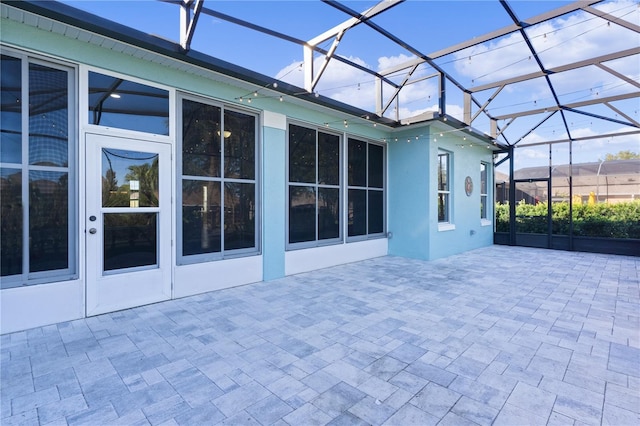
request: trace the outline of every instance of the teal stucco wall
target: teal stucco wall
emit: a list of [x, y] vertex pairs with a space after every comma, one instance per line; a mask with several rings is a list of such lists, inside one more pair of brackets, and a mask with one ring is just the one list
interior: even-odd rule
[[413, 134], [409, 135], [398, 135], [398, 142], [394, 139], [389, 142], [388, 149], [388, 230], [391, 234], [389, 241], [389, 254], [399, 256], [421, 259], [429, 259], [429, 204], [428, 191], [430, 179], [429, 166], [429, 140], [428, 129], [423, 129], [419, 140], [412, 139]]
[[[430, 215], [429, 227], [432, 231], [429, 246], [430, 260], [493, 244], [493, 201], [492, 178], [488, 183], [488, 193], [489, 221], [482, 221], [480, 215], [480, 165], [482, 161], [487, 163], [490, 171], [487, 175], [491, 176], [492, 152], [483, 145], [473, 144], [468, 139], [464, 140], [461, 132], [453, 132], [449, 136], [439, 137], [430, 146], [430, 162], [429, 172], [432, 185], [429, 185]], [[441, 228], [438, 223], [437, 216], [437, 163], [438, 149], [443, 149], [451, 153], [450, 188], [450, 194], [452, 206], [450, 226]], [[468, 175], [473, 181], [473, 189], [471, 195], [465, 194], [465, 179]]]
[[[394, 139], [389, 142], [388, 155], [389, 162], [388, 230], [391, 234], [388, 254], [426, 260], [434, 259], [489, 245], [493, 243], [492, 172], [492, 152], [484, 145], [474, 144], [460, 132], [453, 131], [449, 128], [443, 132], [432, 125], [406, 134], [399, 134], [397, 143]], [[450, 177], [451, 181], [451, 221], [446, 227], [438, 224], [437, 207], [437, 166], [439, 148], [451, 153]], [[480, 220], [480, 162], [486, 162], [488, 169], [488, 220]], [[475, 186], [470, 196], [466, 196], [464, 184], [466, 176], [470, 176]]]

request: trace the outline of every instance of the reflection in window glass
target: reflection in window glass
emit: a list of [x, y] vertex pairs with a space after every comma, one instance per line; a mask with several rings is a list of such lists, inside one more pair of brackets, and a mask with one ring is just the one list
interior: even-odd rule
[[29, 163], [33, 165], [66, 167], [68, 163], [68, 134], [69, 122], [67, 106], [68, 102], [68, 73], [64, 70], [60, 70], [30, 63], [29, 70], [29, 97], [30, 101], [29, 108]]
[[133, 151], [102, 148], [102, 207], [158, 207], [159, 190], [158, 185], [158, 154]]
[[221, 251], [221, 193], [220, 182], [212, 182], [197, 180], [191, 180], [183, 179], [182, 184], [182, 250], [184, 256], [205, 253], [215, 253]]
[[384, 178], [384, 149], [381, 145], [369, 144], [368, 149], [369, 153], [368, 162], [368, 187], [383, 188]]
[[348, 194], [349, 203], [348, 204], [348, 233], [349, 237], [356, 236], [366, 235], [367, 229], [367, 191], [359, 189], [349, 189]]
[[2, 219], [0, 222], [0, 251], [2, 254], [2, 261], [0, 262], [1, 276], [13, 275], [22, 273], [23, 259], [23, 240], [22, 236], [23, 224], [22, 187], [22, 173], [20, 169], [0, 168], [0, 216]]
[[318, 183], [329, 185], [339, 185], [340, 177], [340, 138], [336, 135], [319, 132], [318, 135]]
[[293, 182], [316, 183], [316, 133], [314, 130], [294, 125], [289, 125], [289, 181]]
[[289, 124], [289, 162], [288, 166], [289, 180], [289, 236], [288, 243], [308, 243], [306, 246], [339, 239], [341, 235], [341, 221], [340, 180], [341, 137], [337, 135], [295, 125]]
[[340, 190], [337, 188], [328, 188], [320, 187], [318, 190], [318, 239], [322, 240], [335, 238], [339, 238], [340, 234], [340, 208]]
[[1, 103], [2, 107], [0, 111], [0, 134], [2, 143], [0, 143], [0, 162], [5, 163], [21, 163], [22, 157], [22, 108], [23, 104], [22, 99], [21, 81], [22, 77], [21, 68], [22, 61], [20, 59], [11, 57], [6, 55], [2, 55], [0, 61], [0, 75]]
[[384, 205], [383, 192], [375, 190], [368, 190], [368, 230], [369, 234], [383, 233], [384, 229], [384, 218], [383, 214], [384, 210]]
[[104, 215], [104, 260], [104, 271], [111, 271], [119, 269], [158, 265], [157, 228], [157, 213], [109, 213]]
[[384, 146], [370, 143], [350, 138], [348, 142], [348, 211], [348, 237], [363, 237], [384, 233], [385, 226], [384, 221], [385, 214], [384, 197], [385, 166], [384, 151]]
[[226, 250], [243, 249], [254, 247], [256, 234], [255, 219], [255, 185], [247, 183], [231, 183], [227, 182], [225, 185], [225, 210], [224, 225], [225, 229], [224, 236], [224, 245]]
[[89, 71], [89, 123], [102, 126], [143, 132], [161, 135], [169, 135], [169, 91], [115, 77]]
[[66, 269], [68, 265], [68, 232], [69, 228], [68, 217], [68, 174], [59, 172], [31, 171], [29, 175], [29, 223], [30, 245], [30, 271], [32, 272], [61, 269]]
[[316, 202], [315, 187], [309, 186], [289, 186], [289, 243], [307, 242], [316, 240]]
[[[234, 111], [225, 110], [224, 117], [224, 138], [225, 156], [224, 160], [225, 168], [225, 177], [230, 178], [243, 179], [247, 179], [251, 180], [255, 179], [255, 148], [256, 132], [255, 119], [253, 116]], [[220, 136], [219, 130], [215, 135]]]
[[77, 239], [71, 222], [75, 208], [75, 191], [74, 166], [69, 160], [73, 155], [74, 144], [70, 134], [74, 97], [72, 79], [74, 70], [54, 64], [44, 65], [43, 61], [33, 62], [27, 55], [20, 58], [4, 53], [0, 61], [0, 85], [2, 106], [0, 110], [0, 161], [3, 166], [0, 173], [0, 248], [2, 255], [0, 266], [2, 279], [1, 287], [6, 288], [73, 278], [75, 272]]
[[208, 104], [194, 100], [183, 99], [181, 103], [182, 135], [182, 159], [181, 187], [182, 210], [179, 219], [180, 259], [186, 262], [199, 262], [223, 258], [227, 254], [252, 254], [258, 251], [257, 194], [257, 119], [255, 115]]
[[365, 187], [367, 184], [367, 143], [363, 141], [353, 139], [349, 139], [348, 146], [348, 186], [354, 186]]
[[188, 100], [182, 100], [182, 171], [183, 175], [219, 177], [221, 172], [221, 139], [220, 135], [221, 123], [221, 108], [214, 106]]

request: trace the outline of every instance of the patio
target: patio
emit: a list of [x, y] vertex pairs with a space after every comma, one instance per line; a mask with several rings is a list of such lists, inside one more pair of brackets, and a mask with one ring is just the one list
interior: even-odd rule
[[431, 262], [394, 257], [385, 257], [284, 278], [1, 336], [2, 424], [125, 425], [149, 424], [310, 425], [330, 424], [375, 425], [485, 424], [504, 425], [638, 424], [640, 413], [640, 258], [502, 246], [494, 246]]

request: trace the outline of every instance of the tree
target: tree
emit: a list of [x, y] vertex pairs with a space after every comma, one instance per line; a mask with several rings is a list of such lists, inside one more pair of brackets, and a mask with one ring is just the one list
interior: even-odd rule
[[145, 163], [130, 165], [128, 168], [128, 172], [125, 177], [129, 182], [134, 181], [139, 181], [140, 206], [150, 207], [151, 206], [158, 206], [158, 156], [155, 155], [151, 163]]
[[623, 160], [640, 159], [640, 154], [627, 150], [623, 150], [615, 154], [607, 153], [605, 157], [605, 161], [619, 160]]

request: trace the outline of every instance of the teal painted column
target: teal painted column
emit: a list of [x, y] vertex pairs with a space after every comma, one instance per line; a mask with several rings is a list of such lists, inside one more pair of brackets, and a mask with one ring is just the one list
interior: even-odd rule
[[[263, 231], [263, 279], [266, 281], [284, 277], [285, 273], [285, 246], [286, 186], [285, 166], [286, 153], [285, 132], [286, 118], [275, 114], [270, 114], [265, 119], [266, 123], [263, 132], [263, 163], [262, 171], [263, 193], [262, 197], [263, 213], [262, 221]], [[281, 128], [267, 127], [267, 124], [276, 125]]]
[[392, 233], [389, 243], [389, 254], [418, 259], [429, 259], [429, 201], [428, 197], [429, 179], [429, 139], [427, 134], [423, 139], [408, 143], [406, 137], [398, 136], [398, 142], [390, 142], [388, 146], [388, 172], [389, 176], [388, 205], [388, 231]]

